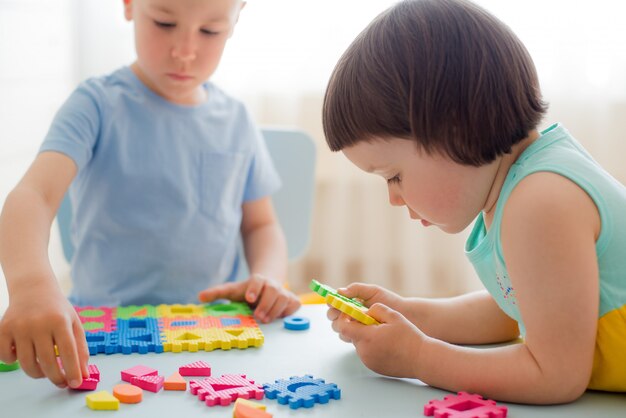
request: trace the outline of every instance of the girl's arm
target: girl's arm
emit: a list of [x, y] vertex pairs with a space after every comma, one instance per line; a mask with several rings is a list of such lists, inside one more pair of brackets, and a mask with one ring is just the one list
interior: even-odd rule
[[[344, 339], [352, 341], [365, 364], [379, 373], [420, 379], [430, 385], [453, 391], [461, 390], [479, 393], [483, 396], [505, 401], [543, 404], [569, 402], [580, 396], [588, 385], [592, 368], [598, 315], [599, 281], [595, 244], [601, 227], [597, 208], [588, 195], [572, 182], [556, 174], [538, 173], [527, 177], [516, 187], [506, 205], [502, 227], [502, 240], [505, 259], [517, 302], [527, 330], [524, 343], [485, 349], [461, 347], [427, 336], [400, 314], [381, 305], [374, 305], [369, 312], [384, 324], [377, 326], [365, 326], [341, 317], [332, 324]], [[391, 340], [394, 344], [380, 344]]]
[[419, 298], [407, 298], [400, 312], [425, 333], [431, 337], [454, 344], [489, 344], [510, 341], [520, 337], [517, 322], [504, 313], [486, 290], [482, 290], [450, 298], [433, 299]]
[[[516, 321], [512, 319], [503, 312], [486, 290], [471, 293], [455, 297], [438, 299], [420, 298], [404, 298], [388, 290], [376, 285], [357, 283], [353, 283], [346, 287], [338, 289], [340, 293], [348, 297], [361, 299], [367, 307], [379, 302], [399, 312], [426, 334], [431, 337], [444, 341], [456, 344], [484, 344], [510, 341], [519, 337], [519, 330]], [[329, 312], [329, 319], [334, 320], [339, 314], [331, 308]]]
[[[48, 244], [51, 225], [64, 194], [76, 173], [76, 166], [70, 158], [60, 153], [46, 152], [39, 154], [23, 178], [7, 197], [0, 219], [0, 259], [8, 287], [10, 303], [0, 325], [0, 359], [9, 362], [19, 360], [24, 371], [31, 377], [47, 377], [58, 386], [78, 386], [82, 376], [88, 376], [87, 367], [88, 353], [83, 330], [78, 317], [60, 289], [48, 260]], [[65, 369], [65, 375], [60, 371], [56, 359], [54, 349], [56, 343]]]

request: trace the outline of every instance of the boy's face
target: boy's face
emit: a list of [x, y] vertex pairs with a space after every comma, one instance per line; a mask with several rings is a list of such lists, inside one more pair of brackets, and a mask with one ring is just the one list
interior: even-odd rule
[[488, 165], [477, 167], [461, 165], [452, 161], [446, 157], [435, 154], [429, 155], [419, 149], [414, 141], [394, 138], [389, 140], [377, 139], [370, 142], [362, 141], [343, 150], [344, 155], [353, 163], [364, 171], [380, 175], [387, 180], [390, 205], [396, 206], [406, 206], [412, 219], [420, 220], [424, 226], [434, 225], [448, 233], [458, 233], [465, 229], [486, 206], [498, 167], [497, 161]]
[[227, 40], [232, 34], [241, 9], [246, 3], [240, 0], [125, 0], [125, 15], [128, 20], [133, 20], [135, 25], [135, 37], [137, 60], [132, 67], [137, 76], [150, 88], [158, 94], [173, 102], [183, 104], [194, 104], [204, 100], [204, 92], [200, 85], [210, 77], [217, 68]]

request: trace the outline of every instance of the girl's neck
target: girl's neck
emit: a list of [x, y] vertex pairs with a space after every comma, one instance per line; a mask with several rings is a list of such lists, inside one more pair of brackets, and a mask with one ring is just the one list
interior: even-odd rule
[[493, 220], [495, 214], [495, 210], [500, 194], [503, 185], [510, 168], [522, 153], [527, 148], [541, 136], [540, 135], [537, 129], [530, 131], [528, 136], [513, 146], [511, 152], [500, 157], [498, 168], [494, 177], [493, 182], [484, 207], [483, 212], [484, 221], [486, 228], [489, 228]]

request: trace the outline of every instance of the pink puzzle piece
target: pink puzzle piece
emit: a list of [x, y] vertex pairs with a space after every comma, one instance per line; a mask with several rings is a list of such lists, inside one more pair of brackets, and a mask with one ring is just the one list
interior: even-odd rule
[[477, 394], [469, 394], [465, 392], [460, 392], [455, 396], [452, 395], [444, 397], [444, 400], [431, 400], [424, 407], [424, 416], [434, 416], [436, 418], [506, 418], [507, 414], [507, 407], [501, 406], [496, 406], [496, 402], [492, 400], [486, 400], [481, 396]]
[[211, 368], [209, 364], [203, 361], [198, 361], [179, 367], [179, 372], [181, 376], [211, 376]]
[[156, 393], [160, 391], [163, 387], [165, 378], [164, 376], [152, 375], [148, 375], [146, 376], [136, 377], [132, 377], [130, 383], [135, 386], [142, 388], [142, 389]]
[[[97, 386], [100, 380], [100, 372], [98, 368], [95, 364], [88, 364], [89, 378], [83, 378], [81, 385], [77, 387], [70, 389], [76, 390], [80, 390], [91, 391], [97, 389]], [[61, 357], [57, 357], [57, 362], [62, 371], [64, 372], [63, 364], [60, 358]]]
[[192, 381], [189, 385], [191, 393], [198, 396], [199, 400], [204, 401], [208, 407], [218, 405], [225, 406], [229, 405], [238, 398], [261, 400], [264, 396], [264, 391], [261, 386], [255, 384], [254, 381], [246, 379], [246, 375], [224, 375], [218, 378], [216, 377], [211, 377], [198, 381]]
[[138, 365], [131, 368], [121, 371], [121, 379], [132, 384], [131, 379], [135, 377], [152, 376], [158, 375], [158, 370], [142, 365]]

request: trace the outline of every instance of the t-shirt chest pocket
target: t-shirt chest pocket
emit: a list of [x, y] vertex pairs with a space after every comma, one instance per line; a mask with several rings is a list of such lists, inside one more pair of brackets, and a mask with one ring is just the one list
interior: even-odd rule
[[201, 156], [200, 193], [200, 211], [216, 221], [226, 224], [240, 220], [241, 206], [243, 202], [244, 189], [247, 176], [247, 155], [242, 153], [229, 153], [203, 152]]

